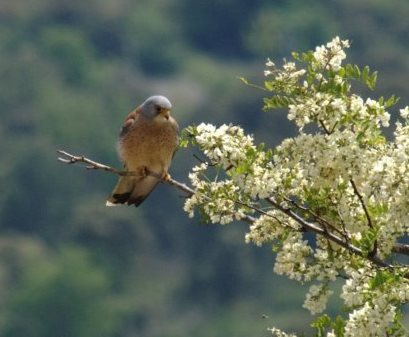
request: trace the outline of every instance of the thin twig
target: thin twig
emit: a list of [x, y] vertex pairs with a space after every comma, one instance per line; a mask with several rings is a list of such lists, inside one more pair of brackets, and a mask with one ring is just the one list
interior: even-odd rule
[[347, 231], [345, 223], [343, 219], [340, 211], [338, 207], [337, 206], [337, 211], [343, 233], [343, 236], [348, 244], [350, 244], [350, 238]]
[[[358, 189], [353, 179], [351, 177], [350, 181], [351, 185], [353, 188], [355, 195], [357, 196], [364, 211], [368, 226], [370, 229], [374, 229], [374, 226], [370, 215], [367, 207], [362, 196], [358, 190]], [[377, 242], [375, 239], [374, 244], [374, 246], [371, 252], [370, 251], [370, 255], [376, 255], [377, 253]]]
[[321, 120], [319, 120], [319, 123], [324, 130], [327, 135], [330, 135], [330, 131], [328, 129], [325, 125], [323, 121]]
[[63, 163], [70, 164], [81, 163], [86, 164], [85, 168], [90, 170], [91, 169], [96, 170], [98, 169], [113, 173], [121, 176], [130, 175], [136, 175], [136, 173], [135, 172], [119, 170], [115, 168], [96, 162], [86, 157], [81, 155], [82, 156], [73, 155], [65, 151], [61, 150], [57, 150], [57, 154], [58, 153], [64, 157], [60, 157], [56, 158], [61, 162]]
[[332, 230], [343, 236], [345, 240], [347, 240], [347, 237], [344, 237], [346, 235], [343, 232], [331, 224], [325, 219], [320, 216], [309, 208], [298, 204], [298, 203], [290, 198], [283, 196], [282, 196], [284, 200], [290, 203], [295, 207], [300, 210], [307, 213], [311, 216], [319, 223], [325, 228], [327, 227]]
[[353, 179], [350, 179], [350, 182], [353, 188], [355, 194], [358, 198], [364, 211], [367, 221], [369, 227], [372, 229], [374, 228], [369, 212], [364, 201], [362, 196], [358, 190], [356, 185]]

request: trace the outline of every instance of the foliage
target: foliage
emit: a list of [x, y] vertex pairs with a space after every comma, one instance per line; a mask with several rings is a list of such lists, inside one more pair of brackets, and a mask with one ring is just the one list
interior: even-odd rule
[[[191, 218], [198, 210], [206, 222], [228, 224], [235, 220], [244, 220], [252, 224], [245, 240], [260, 246], [267, 243], [272, 244], [276, 255], [274, 271], [291, 279], [310, 284], [303, 306], [314, 315], [324, 312], [328, 299], [334, 293], [329, 286], [339, 278], [345, 279], [339, 296], [343, 301], [347, 317], [339, 316], [332, 321], [327, 315], [318, 317], [312, 325], [317, 331], [316, 336], [338, 337], [367, 336], [405, 336], [408, 332], [401, 322], [403, 306], [409, 301], [409, 266], [396, 261], [397, 254], [409, 254], [396, 243], [408, 236], [409, 211], [409, 106], [400, 109], [401, 121], [396, 122], [393, 140], [388, 141], [383, 131], [389, 125], [390, 115], [386, 110], [399, 101], [393, 96], [388, 99], [364, 99], [352, 90], [357, 83], [374, 90], [378, 73], [364, 67], [344, 63], [349, 42], [336, 37], [328, 43], [306, 53], [293, 53], [293, 61], [287, 61], [279, 68], [269, 59], [266, 65], [264, 88], [269, 93], [264, 102], [265, 111], [287, 107], [287, 118], [298, 127], [298, 135], [283, 140], [279, 146], [267, 150], [264, 145], [255, 146], [253, 137], [245, 134], [242, 128], [232, 125], [214, 126], [210, 124], [202, 124], [188, 129], [187, 138], [204, 153], [208, 160], [192, 168], [189, 178], [196, 191], [185, 203], [184, 208]], [[285, 336], [278, 330], [272, 330], [278, 336]], [[306, 234], [314, 233], [314, 239]]]
[[21, 282], [10, 295], [7, 315], [8, 319], [2, 335], [10, 337], [15, 336], [25, 336], [40, 337], [53, 336], [62, 334], [66, 336], [109, 336], [116, 328], [116, 317], [115, 308], [106, 296], [109, 279], [105, 273], [97, 267], [93, 265], [86, 253], [79, 249], [65, 248], [55, 263], [46, 259], [37, 262], [35, 268], [30, 265], [26, 266]]

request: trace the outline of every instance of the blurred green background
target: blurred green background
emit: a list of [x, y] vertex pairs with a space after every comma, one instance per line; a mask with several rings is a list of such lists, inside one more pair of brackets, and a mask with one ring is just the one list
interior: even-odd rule
[[[242, 84], [236, 77], [243, 76], [260, 84], [266, 58], [282, 59], [293, 50], [311, 49], [337, 35], [351, 40], [350, 60], [380, 71], [377, 95], [396, 94], [404, 98], [409, 96], [409, 2], [405, 0], [315, 0], [137, 0], [0, 0], [0, 187], [0, 337], [56, 337], [265, 336], [267, 327], [274, 325], [294, 331], [308, 329], [309, 314], [301, 307], [305, 288], [272, 274], [273, 258], [269, 247], [257, 248], [244, 244], [246, 225], [208, 226], [187, 217], [182, 210], [183, 200], [179, 192], [161, 184], [141, 207], [105, 208], [104, 203], [117, 178], [104, 172], [91, 172], [57, 163], [55, 150], [61, 148], [119, 167], [114, 145], [120, 125], [126, 113], [151, 94], [167, 94], [174, 106], [174, 114], [182, 127], [201, 122], [240, 124], [259, 141], [274, 145], [294, 131], [283, 114], [261, 112], [263, 92]], [[184, 181], [195, 160], [189, 151], [178, 151], [170, 171], [175, 178]], [[335, 310], [339, 303], [335, 299], [331, 305]]]

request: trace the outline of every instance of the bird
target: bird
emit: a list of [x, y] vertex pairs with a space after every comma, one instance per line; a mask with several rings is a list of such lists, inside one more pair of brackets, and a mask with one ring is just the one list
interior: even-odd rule
[[120, 176], [115, 188], [106, 202], [106, 206], [114, 206], [120, 204], [133, 205], [137, 207], [145, 200], [159, 182], [170, 178], [168, 171], [172, 160], [178, 145], [178, 141], [179, 127], [177, 122], [170, 114], [172, 106], [168, 98], [161, 95], [155, 95], [148, 98], [140, 105], [128, 114], [121, 128], [117, 145], [117, 150], [125, 170], [125, 175]]

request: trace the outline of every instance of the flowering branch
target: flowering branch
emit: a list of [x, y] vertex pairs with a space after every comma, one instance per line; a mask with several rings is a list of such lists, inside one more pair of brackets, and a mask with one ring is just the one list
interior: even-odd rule
[[[276, 254], [274, 272], [304, 283], [312, 282], [303, 305], [314, 315], [322, 313], [331, 294], [330, 283], [342, 277], [344, 281], [340, 295], [349, 314], [347, 318], [339, 316], [332, 320], [327, 314], [317, 318], [313, 325], [317, 330], [317, 336], [336, 337], [351, 337], [406, 336], [408, 331], [401, 322], [401, 309], [409, 300], [409, 265], [396, 262], [397, 254], [409, 256], [409, 245], [400, 242], [407, 240], [409, 229], [409, 107], [399, 110], [404, 123], [397, 122], [393, 140], [389, 141], [381, 129], [389, 125], [390, 114], [386, 110], [398, 102], [395, 97], [366, 100], [352, 92], [351, 80], [362, 84], [373, 90], [376, 83], [377, 73], [351, 64], [342, 65], [350, 42], [336, 38], [327, 44], [305, 53], [292, 53], [294, 62], [286, 61], [280, 69], [270, 59], [266, 64], [264, 90], [270, 94], [264, 100], [264, 110], [288, 108], [288, 118], [299, 128], [299, 135], [283, 140], [279, 146], [266, 150], [263, 144], [255, 145], [252, 136], [246, 135], [240, 127], [232, 125], [214, 126], [206, 123], [189, 128], [185, 142], [197, 147], [208, 158], [192, 169], [189, 177], [195, 193], [185, 200], [184, 209], [192, 218], [198, 209], [207, 222], [226, 224], [252, 216], [246, 240], [260, 246], [269, 242]], [[278, 336], [288, 336], [274, 327], [271, 332]], [[314, 133], [305, 131], [306, 125], [313, 125]], [[314, 233], [315, 237], [305, 236], [306, 232]]]
[[[382, 267], [392, 268], [393, 266], [383, 261], [377, 256], [373, 254], [366, 255], [362, 250], [354, 246], [344, 239], [339, 237], [333, 233], [318, 225], [307, 221], [291, 209], [282, 206], [276, 201], [271, 197], [266, 199], [269, 203], [282, 212], [287, 215], [301, 225], [304, 231], [311, 232], [318, 234], [335, 243], [345, 248], [352, 253], [360, 256], [361, 257], [366, 258], [377, 266]], [[406, 276], [409, 278], [409, 275]]]
[[[308, 222], [291, 209], [283, 207], [272, 198], [267, 198], [266, 201], [282, 212], [288, 215], [300, 224], [303, 230], [321, 235], [347, 249], [352, 253], [357, 254], [363, 257], [364, 253], [358, 248], [347, 242], [343, 239], [315, 224]], [[122, 171], [110, 166], [92, 160], [82, 155], [74, 155], [62, 150], [58, 150], [56, 152], [63, 156], [57, 158], [61, 163], [71, 164], [82, 163], [86, 164], [85, 168], [89, 170], [103, 170], [120, 176], [129, 175], [134, 175], [135, 173], [131, 171]], [[185, 184], [178, 181], [170, 177], [166, 179], [162, 179], [161, 176], [153, 172], [148, 172], [147, 174], [162, 180], [160, 181], [175, 187], [186, 194], [187, 197], [192, 197], [196, 192]], [[252, 209], [258, 213], [269, 216], [269, 214], [261, 209], [239, 201], [233, 201], [236, 203]], [[392, 267], [375, 256], [369, 256], [368, 259], [379, 266], [384, 267]], [[400, 253], [409, 255], [409, 245], [398, 244], [400, 245], [396, 247], [396, 251]], [[255, 218], [247, 215], [241, 219], [251, 224], [255, 222]]]
[[[318, 225], [307, 221], [301, 217], [295, 212], [289, 208], [285, 208], [272, 198], [266, 198], [266, 201], [285, 214], [286, 214], [299, 223], [302, 227], [304, 231], [312, 232], [321, 235], [347, 249], [352, 253], [365, 257], [363, 251], [347, 242], [343, 239], [324, 229]], [[68, 164], [84, 163], [86, 169], [97, 170], [102, 170], [122, 176], [127, 175], [134, 175], [137, 173], [130, 171], [123, 171], [107, 165], [92, 160], [82, 155], [74, 155], [62, 150], [57, 150], [57, 153], [63, 156], [57, 158], [60, 162]], [[153, 172], [148, 172], [147, 174], [161, 179], [161, 182], [175, 187], [186, 194], [187, 197], [192, 197], [196, 192], [185, 184], [178, 181], [170, 177], [166, 179], [162, 179], [161, 176]], [[409, 255], [409, 245], [399, 243], [394, 246], [394, 252], [402, 254]], [[374, 256], [368, 256], [368, 259], [379, 266], [384, 267], [393, 267]], [[261, 209], [238, 201], [233, 202], [252, 209], [258, 213], [269, 216], [269, 214]], [[254, 223], [255, 217], [247, 216], [242, 219], [249, 223]], [[306, 207], [304, 210], [308, 210]]]

